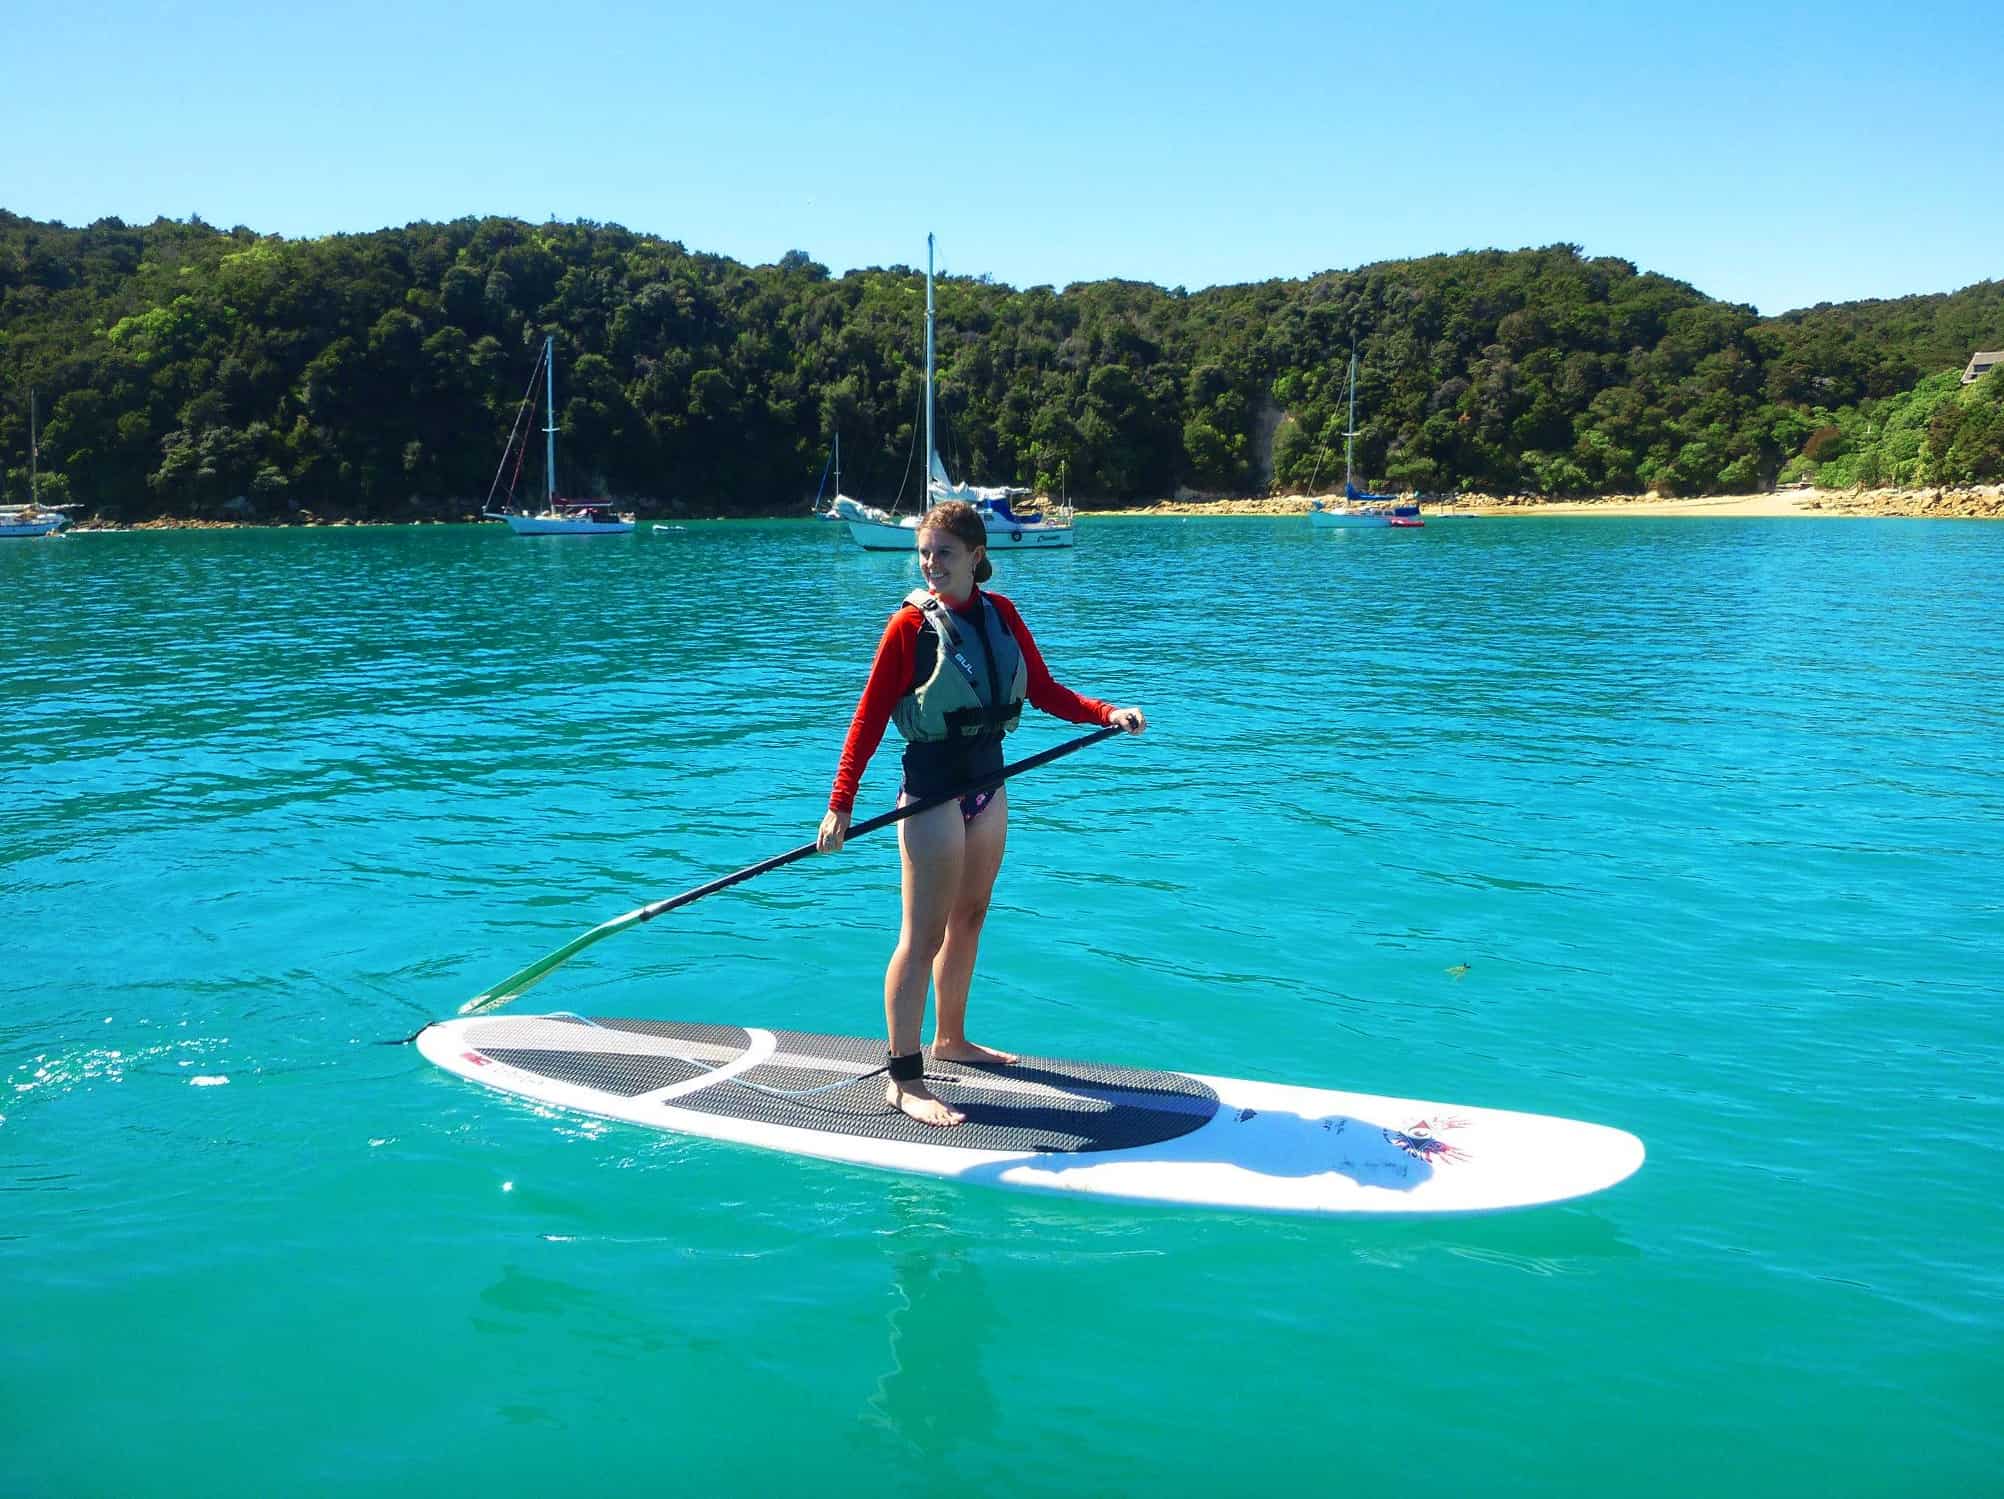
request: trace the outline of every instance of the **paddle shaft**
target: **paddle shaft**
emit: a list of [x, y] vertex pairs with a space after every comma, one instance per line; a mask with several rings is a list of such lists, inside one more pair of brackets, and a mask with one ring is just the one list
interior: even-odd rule
[[[870, 818], [849, 828], [845, 836], [845, 842], [970, 795], [999, 787], [1003, 781], [1121, 732], [1119, 728], [1107, 727], [1004, 767], [984, 778], [972, 781], [954, 790], [908, 804]], [[811, 842], [691, 890], [641, 908], [638, 919], [644, 921], [818, 852], [818, 842]]]
[[[601, 924], [467, 1002], [458, 1012], [463, 1015], [493, 1009], [513, 1000], [572, 956], [610, 935], [816, 853], [819, 842], [810, 842], [677, 895], [644, 906]], [[973, 794], [999, 787], [1004, 781], [1123, 732], [1118, 726], [1109, 726], [1057, 745], [942, 794], [911, 802], [848, 828], [845, 842]]]

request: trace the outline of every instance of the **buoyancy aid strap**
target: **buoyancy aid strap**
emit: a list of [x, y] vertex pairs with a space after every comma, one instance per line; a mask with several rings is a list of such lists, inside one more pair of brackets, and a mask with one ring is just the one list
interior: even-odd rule
[[942, 600], [925, 588], [919, 588], [911, 591], [903, 601], [905, 605], [917, 608], [949, 642], [957, 643], [960, 631], [951, 611]]
[[[962, 627], [946, 604], [926, 589], [914, 589], [903, 602], [919, 609], [933, 628], [941, 649], [971, 685], [979, 685], [977, 674], [965, 651]], [[984, 627], [978, 625], [972, 632], [980, 641], [982, 653], [986, 658], [992, 699], [999, 696], [999, 681], [993, 652]], [[984, 611], [994, 608], [984, 599], [981, 603]], [[920, 671], [921, 678], [929, 677], [931, 673]]]
[[945, 725], [949, 738], [1001, 733], [1005, 725], [1012, 725], [1019, 712], [1015, 705], [1003, 708], [973, 707], [949, 711], [944, 715]]

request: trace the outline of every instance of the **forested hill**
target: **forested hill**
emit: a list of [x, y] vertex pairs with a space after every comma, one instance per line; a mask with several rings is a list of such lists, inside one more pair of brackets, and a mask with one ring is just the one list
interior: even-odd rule
[[[44, 487], [116, 518], [210, 515], [238, 496], [266, 515], [299, 510], [390, 518], [464, 512], [486, 494], [544, 333], [556, 335], [563, 489], [717, 513], [773, 513], [805, 504], [839, 431], [846, 491], [884, 501], [910, 486], [922, 379], [922, 274], [901, 266], [832, 275], [800, 251], [755, 268], [611, 225], [465, 220], [297, 242], [175, 221], [66, 228], [0, 212], [0, 459], [12, 499], [25, 493], [29, 386], [40, 398]], [[954, 276], [938, 283], [941, 448], [957, 477], [1067, 489], [1086, 502], [1328, 483], [1341, 470], [1347, 357], [1360, 354], [1358, 468], [1371, 479], [1428, 490], [1702, 493], [1767, 483], [1841, 407], [1895, 394], [1985, 348], [2004, 347], [2004, 283], [1986, 282], [1951, 295], [1811, 309], [1769, 321], [1670, 279], [1563, 246], [1445, 255], [1191, 294], [1125, 281], [1020, 289]]]

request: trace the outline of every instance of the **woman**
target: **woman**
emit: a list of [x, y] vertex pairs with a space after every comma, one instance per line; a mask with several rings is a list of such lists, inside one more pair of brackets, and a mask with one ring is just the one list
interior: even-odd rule
[[[894, 721], [907, 741], [899, 805], [949, 792], [1003, 766], [1002, 737], [1015, 726], [1024, 701], [1068, 722], [1118, 726], [1135, 734], [1145, 729], [1144, 713], [1080, 696], [1054, 682], [1018, 612], [1005, 597], [978, 589], [992, 576], [983, 521], [971, 505], [953, 500], [933, 507], [920, 522], [916, 547], [927, 589], [913, 591], [891, 617], [848, 732], [816, 844], [823, 853], [842, 848], [860, 779], [888, 724]], [[916, 814], [900, 823], [903, 911], [900, 938], [884, 976], [888, 1049], [886, 1102], [922, 1123], [945, 1128], [965, 1118], [925, 1088], [920, 1037], [929, 977], [936, 997], [933, 1057], [941, 1060], [1007, 1065], [1017, 1057], [972, 1043], [965, 1033], [966, 1008], [979, 937], [1004, 850], [1008, 810], [1006, 785]]]

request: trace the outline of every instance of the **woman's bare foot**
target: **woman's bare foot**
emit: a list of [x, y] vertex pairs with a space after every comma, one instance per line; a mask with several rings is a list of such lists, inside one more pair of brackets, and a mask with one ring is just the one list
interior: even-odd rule
[[953, 1109], [930, 1093], [921, 1082], [902, 1083], [896, 1080], [888, 1080], [885, 1091], [885, 1102], [920, 1123], [939, 1128], [950, 1128], [964, 1123], [965, 1115]]
[[995, 1065], [1009, 1065], [1021, 1060], [1019, 1055], [989, 1048], [965, 1040], [951, 1043], [936, 1041], [931, 1049], [934, 1060]]

